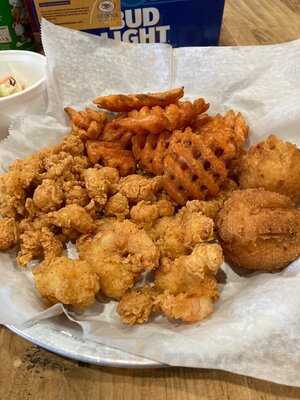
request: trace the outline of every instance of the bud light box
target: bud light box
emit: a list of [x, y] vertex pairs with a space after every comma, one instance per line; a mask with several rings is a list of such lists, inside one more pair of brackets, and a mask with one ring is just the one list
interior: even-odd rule
[[218, 44], [225, 0], [27, 0], [31, 5], [31, 10], [39, 19], [43, 17], [54, 23], [83, 31], [103, 37], [134, 43], [170, 43], [173, 47], [192, 46], [210, 46]]

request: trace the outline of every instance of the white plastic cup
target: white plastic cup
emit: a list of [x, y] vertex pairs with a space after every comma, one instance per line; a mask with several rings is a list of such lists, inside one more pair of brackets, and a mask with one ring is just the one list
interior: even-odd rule
[[22, 81], [25, 85], [25, 89], [21, 92], [6, 97], [0, 98], [0, 141], [7, 136], [9, 126], [13, 118], [19, 115], [28, 113], [32, 114], [45, 111], [47, 103], [46, 80], [46, 57], [40, 54], [28, 51], [13, 50], [7, 51], [0, 51], [0, 78], [12, 72], [11, 69], [15, 72], [16, 78]]

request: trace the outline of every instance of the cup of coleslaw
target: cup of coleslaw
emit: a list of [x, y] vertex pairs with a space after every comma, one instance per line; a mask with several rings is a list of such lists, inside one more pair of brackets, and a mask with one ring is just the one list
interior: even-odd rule
[[28, 113], [32, 114], [42, 112], [46, 109], [47, 100], [46, 87], [46, 57], [40, 54], [27, 51], [0, 51], [0, 140], [7, 136], [9, 127], [14, 117]]

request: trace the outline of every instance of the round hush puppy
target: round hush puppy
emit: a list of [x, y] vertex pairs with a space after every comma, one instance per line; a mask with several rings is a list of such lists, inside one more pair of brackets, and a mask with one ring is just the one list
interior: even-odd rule
[[222, 246], [226, 260], [234, 266], [254, 270], [276, 271], [285, 267], [300, 255], [300, 210], [296, 209], [292, 201], [286, 196], [277, 193], [266, 191], [262, 189], [247, 189], [249, 190], [234, 191], [217, 216], [216, 225], [220, 242]]
[[296, 203], [300, 202], [300, 149], [296, 146], [290, 143], [282, 141], [274, 135], [270, 135], [266, 141], [251, 147], [249, 151], [241, 161], [240, 170], [239, 181], [241, 189], [256, 188], [263, 188], [267, 190], [283, 194], [290, 197]]

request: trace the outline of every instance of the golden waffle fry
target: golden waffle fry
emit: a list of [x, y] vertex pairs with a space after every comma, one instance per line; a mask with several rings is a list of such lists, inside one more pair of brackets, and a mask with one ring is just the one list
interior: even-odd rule
[[128, 117], [119, 119], [117, 123], [119, 127], [136, 134], [158, 134], [165, 130], [172, 131], [178, 129], [184, 129], [185, 127], [190, 126], [197, 117], [208, 109], [209, 105], [201, 97], [193, 102], [186, 101], [168, 105], [164, 108], [157, 106], [151, 108], [147, 106], [143, 107], [139, 110], [134, 110], [128, 113]]
[[207, 114], [199, 114], [192, 123], [191, 126], [192, 130], [196, 132], [198, 131], [205, 125], [213, 119], [213, 117], [212, 117]]
[[128, 116], [119, 120], [118, 125], [119, 127], [132, 132], [135, 134], [147, 134], [152, 133], [157, 134], [165, 130], [171, 130], [171, 126], [163, 108], [157, 106], [152, 108], [146, 106], [138, 110], [134, 110], [128, 113]]
[[101, 136], [101, 140], [103, 141], [110, 142], [117, 142], [120, 144], [125, 148], [127, 148], [131, 146], [131, 139], [133, 135], [133, 133], [124, 128], [123, 128], [118, 125], [118, 121], [123, 118], [124, 118], [124, 116], [120, 116], [106, 123], [104, 127], [103, 132]]
[[94, 109], [87, 108], [83, 111], [77, 111], [70, 107], [66, 107], [65, 110], [69, 117], [72, 122], [73, 128], [76, 132], [77, 131], [82, 139], [86, 138], [87, 139], [97, 139], [101, 134], [103, 130], [107, 117], [105, 113], [93, 110]]
[[132, 138], [132, 148], [133, 154], [135, 159], [144, 170], [155, 175], [163, 175], [163, 160], [167, 151], [171, 134], [170, 132], [166, 131], [159, 134], [150, 134], [145, 136], [143, 135], [137, 135]]
[[248, 136], [249, 130], [244, 118], [240, 113], [236, 113], [231, 110], [224, 115], [217, 115], [209, 120], [207, 123], [202, 125], [197, 131], [201, 136], [205, 144], [207, 144], [215, 153], [219, 158], [225, 161], [230, 161], [236, 158], [239, 154]]
[[164, 159], [164, 188], [173, 200], [180, 204], [185, 204], [187, 200], [194, 199], [202, 199], [214, 196], [219, 192], [221, 184], [226, 180], [228, 173], [224, 161], [219, 158], [210, 147], [205, 144], [201, 136], [194, 133], [190, 127], [183, 131], [176, 131], [172, 136], [169, 146], [168, 152]]
[[184, 94], [184, 88], [180, 87], [168, 91], [157, 93], [131, 94], [127, 95], [121, 94], [106, 96], [101, 96], [96, 98], [93, 102], [98, 106], [107, 110], [117, 112], [127, 112], [132, 110], [136, 110], [140, 109], [145, 106], [152, 107], [157, 106], [164, 107], [172, 103], [176, 103]]
[[86, 148], [88, 157], [91, 163], [94, 164], [99, 162], [100, 164], [118, 169], [120, 176], [126, 176], [135, 172], [136, 164], [131, 151], [129, 150], [124, 150], [120, 144], [112, 142], [104, 142], [93, 140], [88, 140], [86, 143]]

